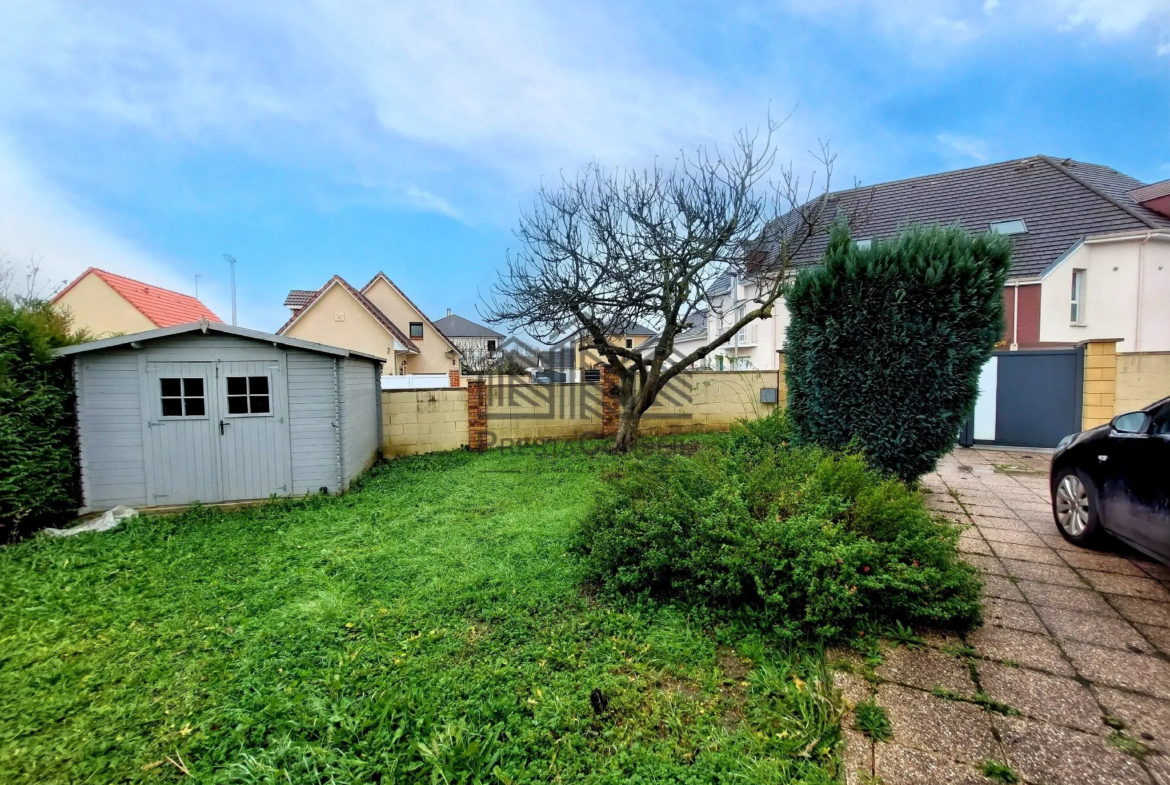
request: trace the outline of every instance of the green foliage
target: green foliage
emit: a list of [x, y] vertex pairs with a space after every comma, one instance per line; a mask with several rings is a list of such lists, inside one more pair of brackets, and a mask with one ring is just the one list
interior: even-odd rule
[[77, 508], [79, 494], [74, 432], [75, 428], [72, 376], [69, 364], [52, 358], [51, 350], [72, 342], [68, 321], [44, 301], [0, 298], [0, 541], [28, 533]]
[[839, 773], [840, 714], [820, 658], [781, 651], [729, 626], [702, 628], [671, 608], [616, 607], [582, 586], [582, 567], [566, 550], [600, 483], [596, 472], [621, 466], [611, 455], [554, 454], [536, 447], [479, 454], [459, 452], [397, 460], [377, 467], [344, 497], [315, 497], [229, 512], [201, 508], [177, 517], [133, 518], [114, 531], [63, 539], [31, 538], [0, 551], [0, 782], [10, 785], [77, 782], [320, 783], [689, 783], [734, 782], [831, 784]]
[[1143, 743], [1131, 737], [1121, 730], [1115, 730], [1108, 735], [1108, 741], [1111, 745], [1124, 752], [1134, 757], [1140, 758], [1144, 757], [1150, 753], [1150, 749]]
[[705, 447], [690, 455], [651, 455], [629, 459], [608, 475], [605, 488], [581, 530], [576, 546], [586, 556], [590, 579], [622, 594], [676, 601], [695, 607], [743, 616], [783, 637], [856, 638], [859, 633], [900, 622], [966, 627], [978, 619], [980, 587], [973, 569], [957, 557], [957, 528], [931, 518], [919, 494], [869, 468], [861, 456], [835, 453], [816, 447], [789, 445], [784, 439], [783, 415], [774, 415], [765, 421], [741, 425], [717, 445]]
[[1007, 785], [1014, 785], [1020, 781], [1019, 777], [1009, 765], [994, 760], [988, 759], [983, 761], [981, 768], [983, 775], [989, 779]]
[[893, 241], [875, 241], [869, 249], [857, 248], [844, 225], [836, 225], [821, 266], [801, 272], [786, 300], [792, 317], [787, 336], [787, 372], [789, 408], [798, 439], [837, 450], [857, 446], [875, 466], [908, 482], [933, 469], [938, 459], [952, 448], [959, 428], [974, 408], [979, 372], [1004, 330], [1003, 286], [1010, 268], [1011, 246], [1007, 239], [996, 235], [971, 236], [957, 228], [912, 228]]
[[886, 710], [872, 701], [868, 700], [857, 704], [854, 710], [855, 725], [856, 729], [875, 741], [885, 741], [893, 737], [892, 728]]

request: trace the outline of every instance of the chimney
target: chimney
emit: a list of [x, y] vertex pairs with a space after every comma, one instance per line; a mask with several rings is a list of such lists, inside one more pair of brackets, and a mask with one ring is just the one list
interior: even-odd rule
[[449, 307], [447, 310], [446, 308], [446, 314], [449, 318], [452, 314], [452, 311]]

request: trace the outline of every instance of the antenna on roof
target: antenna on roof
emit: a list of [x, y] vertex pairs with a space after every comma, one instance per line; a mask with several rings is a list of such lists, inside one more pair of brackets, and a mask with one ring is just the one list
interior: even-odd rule
[[236, 259], [232, 256], [224, 253], [223, 257], [231, 266], [231, 289], [232, 311], [232, 325], [237, 327], [236, 289], [235, 272]]

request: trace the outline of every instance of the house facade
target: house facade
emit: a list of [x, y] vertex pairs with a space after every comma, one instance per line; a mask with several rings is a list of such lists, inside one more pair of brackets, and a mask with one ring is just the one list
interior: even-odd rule
[[213, 323], [221, 323], [220, 318], [196, 298], [95, 268], [89, 268], [52, 298], [53, 307], [69, 316], [75, 331], [86, 330], [93, 338], [104, 338], [116, 335], [137, 333], [206, 319]]
[[[1006, 327], [1001, 349], [1054, 348], [1096, 339], [1119, 338], [1118, 352], [1170, 351], [1170, 243], [1170, 181], [1148, 186], [1109, 167], [1043, 155], [832, 193], [828, 198], [830, 215], [839, 211], [860, 216], [851, 231], [859, 245], [892, 239], [910, 225], [958, 225], [971, 233], [996, 232], [1009, 237], [1013, 246], [1013, 264], [1004, 294]], [[773, 316], [760, 321], [713, 355], [713, 367], [722, 356], [725, 367], [775, 370], [789, 319], [783, 302], [776, 303]], [[755, 285], [726, 278], [713, 288], [709, 337], [754, 305]], [[806, 244], [790, 272], [818, 263], [827, 244], [827, 236], [819, 236]]]
[[446, 316], [435, 321], [435, 326], [455, 344], [461, 352], [463, 369], [468, 372], [480, 372], [488, 370], [501, 356], [506, 335], [454, 314], [448, 308]]
[[380, 272], [360, 290], [336, 275], [318, 290], [292, 290], [284, 303], [292, 312], [288, 321], [276, 333], [281, 335], [345, 348], [386, 359], [383, 376], [414, 374], [444, 374], [459, 369], [460, 350], [384, 273]]

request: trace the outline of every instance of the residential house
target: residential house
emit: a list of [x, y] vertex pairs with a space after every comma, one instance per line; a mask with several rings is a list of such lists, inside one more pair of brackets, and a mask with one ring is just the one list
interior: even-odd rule
[[[1005, 293], [1006, 325], [1003, 348], [1024, 349], [1066, 345], [1098, 338], [1119, 338], [1118, 351], [1170, 351], [1170, 214], [1170, 180], [1149, 186], [1105, 166], [1040, 155], [1033, 157], [830, 193], [830, 210], [862, 214], [852, 233], [859, 245], [894, 238], [910, 224], [958, 225], [971, 232], [996, 232], [1009, 236], [1014, 248], [1012, 269]], [[773, 317], [761, 321], [719, 352], [731, 363], [750, 363], [754, 368], [773, 369], [788, 324], [788, 313], [780, 301]], [[738, 310], [752, 307], [753, 286], [726, 276], [711, 309], [728, 325]], [[828, 236], [821, 236], [808, 243], [794, 262], [794, 269], [816, 264], [823, 254]], [[719, 327], [719, 319], [712, 319], [710, 333]]]
[[52, 298], [53, 306], [71, 317], [73, 330], [86, 330], [93, 338], [103, 338], [117, 335], [137, 333], [206, 319], [210, 322], [221, 323], [220, 319], [200, 301], [194, 297], [95, 268], [89, 268]]
[[292, 311], [290, 319], [276, 332], [281, 335], [340, 347], [387, 359], [383, 376], [411, 374], [444, 374], [459, 369], [460, 350], [384, 273], [380, 272], [359, 290], [337, 275], [318, 290], [292, 290], [284, 303]]
[[[582, 330], [568, 340], [573, 350], [569, 353], [576, 368], [581, 371], [583, 380], [592, 380], [598, 375], [594, 372], [607, 362], [604, 356], [594, 349], [581, 349], [584, 334]], [[629, 349], [639, 348], [657, 335], [656, 331], [638, 323], [634, 322], [606, 338], [611, 344]]]
[[489, 328], [454, 314], [448, 308], [446, 316], [434, 321], [435, 326], [459, 348], [463, 355], [462, 365], [467, 372], [485, 371], [500, 357], [505, 336]]

